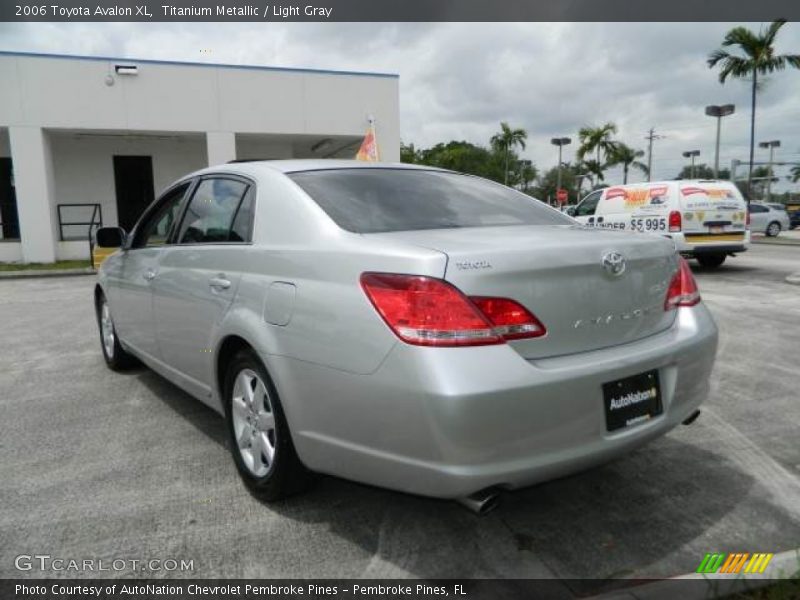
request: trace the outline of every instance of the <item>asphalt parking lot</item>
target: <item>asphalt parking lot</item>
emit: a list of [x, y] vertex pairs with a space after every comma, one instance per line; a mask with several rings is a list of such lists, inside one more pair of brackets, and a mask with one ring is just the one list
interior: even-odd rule
[[[0, 577], [72, 575], [58, 572], [18, 572], [13, 558], [21, 553], [80, 559], [149, 558], [192, 558], [195, 570], [169, 576], [218, 577], [400, 577], [587, 578], [570, 584], [572, 592], [587, 594], [606, 586], [588, 578], [661, 578], [693, 571], [707, 551], [780, 552], [800, 547], [800, 287], [785, 283], [785, 275], [800, 270], [800, 246], [756, 245], [715, 272], [695, 268], [702, 294], [720, 326], [721, 338], [712, 394], [699, 420], [613, 463], [591, 471], [507, 495], [499, 509], [480, 519], [454, 503], [414, 497], [324, 477], [312, 492], [276, 505], [259, 504], [241, 486], [225, 446], [222, 421], [216, 414], [143, 367], [121, 375], [107, 370], [101, 356], [91, 300], [93, 276], [0, 281], [3, 350], [0, 356], [0, 402], [3, 414], [0, 441]], [[122, 576], [159, 576], [165, 573], [121, 572]]]

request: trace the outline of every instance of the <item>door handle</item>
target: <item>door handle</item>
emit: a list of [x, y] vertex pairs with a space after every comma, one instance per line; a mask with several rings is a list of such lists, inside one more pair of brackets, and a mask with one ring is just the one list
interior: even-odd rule
[[147, 269], [142, 275], [145, 280], [150, 281], [154, 279], [157, 275], [156, 271], [152, 269]]
[[215, 289], [220, 289], [222, 290], [230, 288], [232, 282], [222, 277], [213, 277], [209, 279], [209, 286]]

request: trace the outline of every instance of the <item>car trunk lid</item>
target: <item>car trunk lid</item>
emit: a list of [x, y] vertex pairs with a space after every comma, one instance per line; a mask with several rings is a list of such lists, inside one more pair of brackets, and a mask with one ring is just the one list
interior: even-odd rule
[[[547, 335], [540, 338], [516, 340], [509, 343], [525, 358], [532, 359], [577, 353], [631, 342], [668, 329], [674, 320], [674, 311], [664, 311], [664, 302], [669, 282], [677, 267], [672, 241], [656, 235], [592, 230], [571, 226], [512, 226], [498, 227], [448, 229], [372, 234], [399, 238], [408, 243], [438, 250], [449, 256], [444, 278], [469, 296], [490, 296], [510, 298], [522, 304], [547, 327]], [[625, 270], [617, 276], [603, 265], [603, 260], [616, 252], [625, 259]]]

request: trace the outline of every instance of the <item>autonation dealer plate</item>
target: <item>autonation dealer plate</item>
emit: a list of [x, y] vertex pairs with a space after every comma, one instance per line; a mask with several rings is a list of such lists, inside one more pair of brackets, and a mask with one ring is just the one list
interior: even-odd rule
[[607, 431], [613, 431], [634, 425], [648, 420], [662, 412], [662, 405], [659, 380], [657, 369], [615, 381], [603, 384], [603, 390]]

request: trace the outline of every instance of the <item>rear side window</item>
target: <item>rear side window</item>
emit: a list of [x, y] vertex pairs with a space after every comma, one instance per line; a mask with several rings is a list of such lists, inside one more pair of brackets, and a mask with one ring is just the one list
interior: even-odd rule
[[250, 186], [237, 210], [232, 223], [229, 241], [236, 242], [250, 242], [252, 238], [252, 232], [253, 214], [255, 190], [254, 187]]
[[502, 186], [475, 177], [426, 170], [365, 168], [310, 171], [288, 174], [343, 229], [357, 233], [372, 233], [429, 229], [524, 225], [574, 224], [572, 220], [531, 197]]
[[[208, 178], [201, 181], [194, 193], [183, 218], [178, 239], [179, 244], [235, 242], [247, 241], [242, 239], [241, 232], [234, 231], [233, 227], [241, 210], [248, 185], [238, 180], [222, 178]], [[245, 210], [248, 217], [250, 210]]]

